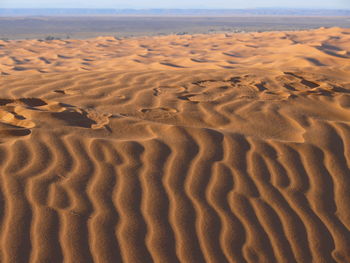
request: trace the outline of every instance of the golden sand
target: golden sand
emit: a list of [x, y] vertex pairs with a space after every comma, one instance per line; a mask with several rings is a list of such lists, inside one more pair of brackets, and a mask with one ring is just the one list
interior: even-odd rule
[[345, 263], [350, 261], [350, 29], [321, 29], [310, 31], [148, 37], [121, 39], [106, 37], [85, 40], [21, 41], [0, 41], [0, 262], [61, 262], [84, 263], [93, 262], [168, 263], [172, 262], [303, 263]]

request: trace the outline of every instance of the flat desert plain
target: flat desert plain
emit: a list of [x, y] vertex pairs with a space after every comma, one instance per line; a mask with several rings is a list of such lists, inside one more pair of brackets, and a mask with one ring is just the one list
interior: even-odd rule
[[336, 28], [322, 28], [315, 30], [302, 31], [146, 37], [116, 39], [110, 36], [83, 40], [56, 40], [48, 41], [30, 40], [0, 41], [0, 248], [0, 262], [8, 263], [31, 262], [63, 262], [82, 263], [95, 262], [166, 263], [179, 262], [290, 263], [348, 263], [350, 259], [350, 29]]

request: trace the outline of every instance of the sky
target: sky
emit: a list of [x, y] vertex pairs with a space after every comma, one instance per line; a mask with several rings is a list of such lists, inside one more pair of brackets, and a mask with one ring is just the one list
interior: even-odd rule
[[206, 8], [256, 8], [263, 7], [298, 8], [330, 9], [350, 9], [350, 0], [243, 0], [174, 0], [170, 1], [158, 0], [89, 0], [0, 0], [0, 8], [113, 8], [117, 9], [124, 8], [133, 8], [137, 9], [148, 8]]

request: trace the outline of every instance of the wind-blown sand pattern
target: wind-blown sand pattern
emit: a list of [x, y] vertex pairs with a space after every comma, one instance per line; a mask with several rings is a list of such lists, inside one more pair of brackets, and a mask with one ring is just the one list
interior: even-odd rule
[[0, 262], [131, 262], [195, 262], [282, 263], [292, 262], [343, 263], [350, 262], [350, 53], [350, 29], [332, 28], [310, 31], [253, 33], [245, 34], [148, 37], [131, 39], [100, 38], [87, 40], [24, 41], [0, 41], [0, 187]]

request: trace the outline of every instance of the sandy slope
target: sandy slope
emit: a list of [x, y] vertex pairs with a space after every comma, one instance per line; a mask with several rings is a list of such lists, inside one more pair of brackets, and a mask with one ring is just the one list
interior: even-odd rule
[[74, 40], [56, 41], [18, 41], [0, 42], [0, 142], [0, 262], [160, 262], [250, 262], [288, 262], [343, 263], [350, 262], [350, 59], [350, 29], [331, 28], [312, 31], [219, 35], [173, 36], [117, 40], [113, 38], [100, 38], [83, 41]]

